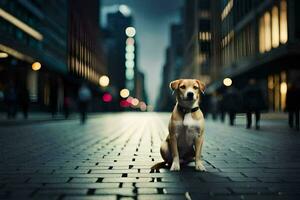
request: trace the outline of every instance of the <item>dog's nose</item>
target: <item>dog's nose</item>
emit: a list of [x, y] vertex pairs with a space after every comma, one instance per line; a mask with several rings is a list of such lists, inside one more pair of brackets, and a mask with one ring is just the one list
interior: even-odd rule
[[193, 99], [193, 95], [194, 96], [193, 92], [188, 92], [187, 95], [188, 99]]

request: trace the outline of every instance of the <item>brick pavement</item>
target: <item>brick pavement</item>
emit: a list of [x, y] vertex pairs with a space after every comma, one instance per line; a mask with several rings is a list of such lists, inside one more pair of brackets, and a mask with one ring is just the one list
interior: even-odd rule
[[159, 153], [160, 141], [167, 135], [167, 121], [170, 114], [140, 113], [105, 114], [89, 120], [87, 124], [83, 126], [76, 120], [60, 121], [23, 126], [9, 127], [0, 127], [0, 199], [135, 199], [172, 199], [256, 199], [300, 199], [300, 193], [300, 139], [298, 134], [286, 132], [255, 131], [242, 128], [230, 127], [219, 123], [207, 122], [205, 144], [203, 151], [204, 164], [209, 172], [196, 172], [192, 165], [184, 167], [180, 172], [170, 172], [167, 168], [151, 172], [150, 167], [161, 160]]

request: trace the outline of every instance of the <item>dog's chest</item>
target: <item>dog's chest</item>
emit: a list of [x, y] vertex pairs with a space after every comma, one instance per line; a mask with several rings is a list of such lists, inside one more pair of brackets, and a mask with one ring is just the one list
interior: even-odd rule
[[186, 115], [185, 113], [184, 119], [182, 122], [177, 124], [177, 132], [176, 130], [177, 143], [178, 147], [183, 151], [186, 151], [183, 149], [190, 149], [190, 147], [192, 147], [194, 143], [194, 141], [200, 131], [200, 124], [198, 120], [193, 119], [191, 113], [187, 113]]

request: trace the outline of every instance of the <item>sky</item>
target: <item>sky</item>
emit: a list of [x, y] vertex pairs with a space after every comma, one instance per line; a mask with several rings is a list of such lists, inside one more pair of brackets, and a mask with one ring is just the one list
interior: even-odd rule
[[121, 4], [127, 5], [131, 10], [134, 22], [134, 26], [137, 32], [136, 37], [139, 46], [138, 53], [138, 67], [145, 75], [145, 82], [150, 104], [154, 105], [159, 94], [161, 81], [162, 81], [162, 68], [165, 61], [165, 50], [169, 44], [170, 25], [173, 23], [178, 23], [180, 20], [180, 8], [182, 4], [182, 0], [102, 0], [101, 3], [103, 7]]

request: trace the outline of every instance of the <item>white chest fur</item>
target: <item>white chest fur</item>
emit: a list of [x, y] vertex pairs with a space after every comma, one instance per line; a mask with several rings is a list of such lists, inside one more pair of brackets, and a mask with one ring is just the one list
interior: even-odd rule
[[180, 154], [184, 154], [192, 149], [194, 144], [195, 139], [198, 135], [200, 131], [200, 124], [199, 120], [194, 120], [191, 114], [192, 113], [187, 113], [186, 115], [185, 113], [184, 119], [182, 122], [178, 122], [176, 126], [176, 134], [178, 149]]

